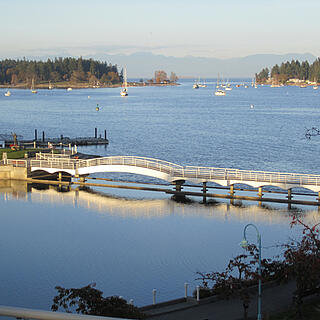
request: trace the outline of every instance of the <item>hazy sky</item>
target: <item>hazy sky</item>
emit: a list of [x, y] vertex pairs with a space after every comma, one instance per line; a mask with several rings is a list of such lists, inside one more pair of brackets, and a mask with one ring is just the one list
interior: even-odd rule
[[206, 0], [121, 0], [116, 1], [104, 0], [27, 0], [0, 0], [1, 15], [0, 24], [1, 35], [0, 40], [0, 57], [58, 54], [66, 53], [78, 56], [99, 53], [129, 53], [144, 51], [171, 56], [196, 56], [226, 58], [244, 56], [259, 53], [271, 53], [282, 54], [291, 52], [300, 53], [309, 52], [320, 57], [319, 31], [320, 27], [320, 0], [230, 0], [226, 1]]

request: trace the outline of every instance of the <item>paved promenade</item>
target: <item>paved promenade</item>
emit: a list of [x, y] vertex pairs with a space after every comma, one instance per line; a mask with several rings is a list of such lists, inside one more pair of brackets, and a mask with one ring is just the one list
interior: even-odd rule
[[[238, 299], [232, 299], [230, 300], [222, 300], [206, 304], [196, 305], [194, 303], [190, 302], [181, 303], [177, 305], [168, 306], [152, 310], [149, 311], [150, 319], [161, 320], [174, 320], [178, 319], [191, 320], [236, 320], [243, 319], [243, 309], [242, 302]], [[266, 316], [279, 311], [285, 310], [292, 302], [292, 294], [295, 289], [294, 281], [287, 284], [275, 287], [264, 289], [262, 292], [262, 314]], [[257, 296], [254, 294], [251, 298], [251, 302], [248, 311], [249, 319], [256, 319], [257, 315]], [[264, 317], [264, 319], [268, 319], [268, 317]]]

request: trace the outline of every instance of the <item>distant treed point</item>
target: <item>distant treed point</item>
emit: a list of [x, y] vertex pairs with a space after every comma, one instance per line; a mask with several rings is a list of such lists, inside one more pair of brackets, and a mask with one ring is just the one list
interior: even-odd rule
[[298, 60], [294, 60], [283, 63], [279, 66], [278, 64], [274, 65], [271, 69], [271, 71], [267, 68], [262, 69], [260, 72], [255, 74], [255, 76], [257, 83], [264, 84], [282, 85], [289, 84], [294, 84], [317, 85], [320, 81], [320, 57], [310, 65], [308, 61], [299, 62]]
[[119, 73], [117, 65], [108, 64], [107, 62], [102, 62], [91, 59], [73, 58], [70, 57], [66, 58], [56, 58], [53, 60], [49, 59], [46, 61], [24, 60], [14, 60], [10, 59], [0, 60], [0, 85], [9, 85], [19, 87], [30, 87], [33, 80], [38, 87], [42, 84], [48, 85], [53, 83], [58, 87], [61, 85], [72, 84], [80, 86], [83, 84], [94, 86], [105, 85], [115, 85], [121, 83], [123, 80], [122, 71]]

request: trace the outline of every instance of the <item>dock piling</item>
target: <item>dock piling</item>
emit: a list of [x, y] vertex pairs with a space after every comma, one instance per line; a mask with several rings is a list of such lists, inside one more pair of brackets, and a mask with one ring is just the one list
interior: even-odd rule
[[95, 128], [95, 138], [97, 138], [97, 128]]
[[37, 141], [37, 129], [35, 129], [35, 141]]
[[104, 132], [104, 139], [107, 140], [107, 133], [105, 129]]
[[288, 197], [287, 195], [288, 201], [288, 208], [290, 211], [291, 207], [292, 193], [292, 189], [288, 189]]
[[208, 191], [206, 182], [203, 182], [203, 188], [200, 190], [203, 191], [203, 203], [206, 203], [206, 199], [207, 199], [206, 195], [207, 191]]
[[42, 141], [45, 142], [45, 133], [46, 132], [42, 131]]

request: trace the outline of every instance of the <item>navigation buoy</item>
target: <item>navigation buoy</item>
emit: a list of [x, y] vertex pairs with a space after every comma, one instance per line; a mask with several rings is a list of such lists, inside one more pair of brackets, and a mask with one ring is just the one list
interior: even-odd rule
[[97, 103], [96, 110], [97, 111], [99, 111], [99, 105]]

